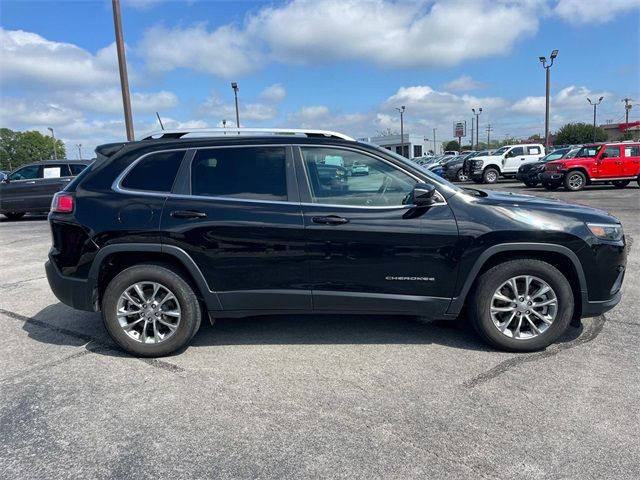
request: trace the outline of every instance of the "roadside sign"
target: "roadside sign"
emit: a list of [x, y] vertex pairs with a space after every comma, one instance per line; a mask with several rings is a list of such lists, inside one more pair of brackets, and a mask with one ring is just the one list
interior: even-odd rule
[[458, 138], [467, 136], [466, 135], [466, 121], [462, 121], [458, 122], [454, 122], [453, 128], [454, 132], [454, 137], [458, 137]]

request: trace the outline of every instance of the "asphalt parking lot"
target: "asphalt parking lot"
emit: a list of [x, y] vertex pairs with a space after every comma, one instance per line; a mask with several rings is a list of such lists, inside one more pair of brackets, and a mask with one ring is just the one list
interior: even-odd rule
[[43, 267], [50, 241], [47, 223], [42, 217], [0, 222], [0, 355], [0, 470], [3, 478], [337, 478], [360, 479], [385, 478], [640, 478], [640, 310], [637, 298], [640, 287], [640, 255], [633, 241], [640, 237], [640, 190], [636, 183], [622, 191], [606, 185], [575, 193], [523, 188], [520, 184], [503, 182], [490, 188], [569, 200], [607, 210], [622, 220], [631, 249], [621, 305], [602, 317], [586, 319], [547, 351], [530, 354], [508, 354], [487, 348], [464, 324], [430, 324], [407, 318], [350, 316], [260, 317], [204, 324], [187, 351], [161, 360], [140, 360], [121, 353], [107, 336], [98, 314], [75, 311], [59, 303], [49, 290]]

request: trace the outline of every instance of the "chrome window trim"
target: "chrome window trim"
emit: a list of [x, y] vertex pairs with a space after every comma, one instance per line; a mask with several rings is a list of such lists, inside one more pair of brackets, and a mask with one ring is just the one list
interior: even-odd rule
[[[182, 147], [178, 148], [166, 149], [149, 152], [140, 156], [124, 169], [122, 173], [115, 179], [112, 185], [112, 190], [121, 194], [132, 194], [144, 196], [167, 198], [190, 199], [197, 199], [232, 202], [234, 203], [243, 202], [266, 204], [292, 205], [339, 208], [361, 208], [375, 210], [410, 209], [416, 205], [374, 206], [344, 205], [300, 202], [288, 201], [266, 200], [225, 197], [176, 194], [169, 192], [152, 191], [131, 189], [124, 188], [121, 184], [128, 173], [143, 159], [153, 154], [175, 152], [181, 151], [186, 154], [188, 150], [195, 149], [190, 147]], [[232, 148], [257, 147], [273, 147], [275, 144], [255, 145], [212, 146], [198, 147], [194, 150], [207, 149]], [[420, 178], [413, 174], [408, 172], [394, 164], [376, 155], [370, 155], [397, 168], [420, 183]], [[446, 201], [440, 193], [436, 192], [441, 200], [430, 206], [431, 207], [447, 205]], [[287, 143], [281, 145], [285, 148], [291, 146], [295, 147], [300, 145]], [[360, 153], [360, 150], [344, 147], [344, 148]], [[317, 146], [327, 148], [326, 146], [309, 144], [312, 146]]]

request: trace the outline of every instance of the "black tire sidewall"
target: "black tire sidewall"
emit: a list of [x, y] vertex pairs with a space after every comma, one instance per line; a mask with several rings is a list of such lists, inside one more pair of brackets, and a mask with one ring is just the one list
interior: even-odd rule
[[[199, 328], [201, 315], [200, 306], [197, 298], [191, 287], [182, 277], [168, 269], [157, 265], [140, 265], [125, 269], [111, 280], [105, 291], [102, 302], [102, 313], [103, 321], [108, 333], [117, 344], [126, 351], [136, 356], [147, 357], [163, 356], [185, 347]], [[125, 289], [140, 281], [150, 281], [159, 283], [170, 289], [175, 296], [180, 306], [181, 312], [180, 323], [176, 332], [167, 340], [158, 344], [142, 344], [129, 337], [120, 326], [117, 319], [116, 312], [118, 299]]]
[[[574, 301], [573, 292], [568, 281], [561, 272], [548, 263], [535, 259], [520, 259], [506, 262], [498, 265], [485, 272], [478, 280], [469, 309], [471, 322], [476, 331], [490, 344], [503, 350], [521, 352], [537, 351], [546, 347], [552, 343], [565, 332], [571, 320], [574, 310]], [[523, 340], [517, 340], [507, 337], [498, 330], [491, 319], [490, 308], [493, 295], [496, 289], [508, 279], [520, 275], [532, 275], [540, 278], [549, 284], [557, 295], [559, 307], [556, 318], [551, 326], [543, 333], [531, 339]]]
[[8, 212], [3, 214], [7, 219], [12, 220], [16, 220], [20, 219], [25, 216], [25, 212]]

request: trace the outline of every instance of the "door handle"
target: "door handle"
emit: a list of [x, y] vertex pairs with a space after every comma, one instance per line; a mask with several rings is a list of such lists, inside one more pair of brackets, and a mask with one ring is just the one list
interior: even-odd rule
[[336, 225], [345, 224], [349, 222], [349, 220], [343, 217], [338, 216], [334, 215], [327, 216], [320, 216], [312, 217], [312, 221], [317, 224]]
[[70, 179], [62, 179], [63, 182], [69, 182], [72, 180]]
[[33, 181], [28, 181], [24, 183], [28, 184], [34, 184], [37, 182]]
[[183, 211], [172, 211], [170, 214], [171, 217], [176, 218], [192, 219], [201, 218], [206, 218], [207, 214], [204, 212], [189, 210]]

